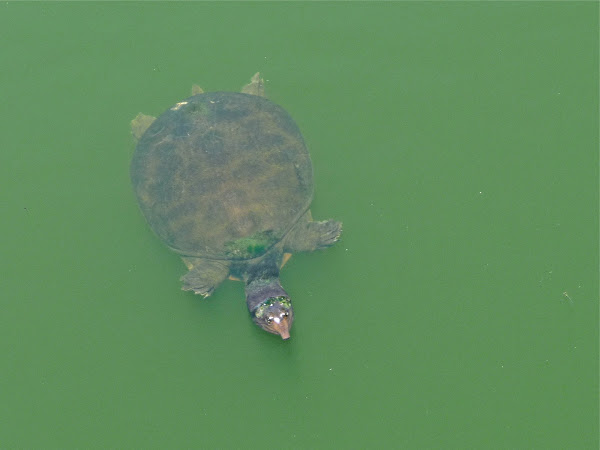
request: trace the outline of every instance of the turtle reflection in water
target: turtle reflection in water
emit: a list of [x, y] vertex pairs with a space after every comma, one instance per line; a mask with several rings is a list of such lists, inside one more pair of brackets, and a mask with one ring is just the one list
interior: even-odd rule
[[254, 322], [266, 331], [288, 339], [293, 320], [293, 311], [290, 297], [279, 283], [279, 271], [292, 252], [309, 251], [329, 247], [338, 240], [341, 232], [341, 223], [333, 220], [313, 222], [309, 208], [313, 195], [313, 175], [310, 157], [298, 127], [284, 109], [265, 98], [263, 82], [258, 72], [240, 93], [226, 92], [205, 93], [195, 85], [192, 91], [194, 95], [176, 104], [156, 119], [140, 114], [132, 122], [132, 132], [138, 141], [130, 167], [132, 183], [141, 209], [151, 228], [172, 249], [180, 255], [190, 271], [182, 277], [184, 290], [189, 290], [206, 297], [227, 277], [244, 281], [247, 305]]

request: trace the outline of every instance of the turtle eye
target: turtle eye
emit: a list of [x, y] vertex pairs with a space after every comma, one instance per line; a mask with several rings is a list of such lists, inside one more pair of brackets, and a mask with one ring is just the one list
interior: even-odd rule
[[281, 316], [283, 317], [287, 317], [289, 316], [289, 312], [285, 311], [287, 312], [282, 313]]
[[266, 320], [268, 324], [271, 324], [273, 321], [273, 317], [271, 316], [269, 316]]

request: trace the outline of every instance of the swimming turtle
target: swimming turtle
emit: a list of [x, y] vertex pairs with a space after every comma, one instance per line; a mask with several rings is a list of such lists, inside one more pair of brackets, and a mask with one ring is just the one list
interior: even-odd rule
[[293, 320], [293, 311], [290, 297], [280, 284], [279, 271], [292, 252], [309, 251], [329, 247], [337, 241], [341, 233], [341, 223], [334, 220], [313, 222], [309, 208], [313, 195], [313, 175], [310, 157], [297, 125], [286, 111], [265, 97], [263, 80], [257, 72], [240, 93], [228, 92], [205, 93], [197, 86], [192, 87], [192, 96], [174, 105], [157, 118], [139, 114], [132, 122], [132, 133], [138, 141], [130, 167], [131, 180], [142, 212], [154, 232], [173, 250], [181, 256], [189, 271], [182, 278], [182, 288], [207, 297], [227, 277], [244, 281], [247, 305], [253, 321], [266, 331], [288, 339]]

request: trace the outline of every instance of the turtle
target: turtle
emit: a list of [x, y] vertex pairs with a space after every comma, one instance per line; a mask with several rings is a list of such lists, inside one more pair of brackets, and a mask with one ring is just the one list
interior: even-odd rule
[[226, 278], [244, 282], [247, 308], [254, 323], [267, 332], [288, 340], [294, 317], [291, 299], [279, 282], [280, 270], [293, 253], [328, 248], [340, 239], [343, 224], [337, 220], [313, 221], [310, 206], [313, 196], [313, 171], [310, 156], [298, 126], [283, 108], [266, 98], [263, 79], [257, 72], [240, 92], [205, 92], [197, 85], [192, 86], [192, 96], [177, 103], [156, 118], [140, 113], [131, 123], [132, 133], [137, 142], [130, 165], [130, 176], [141, 212], [156, 235], [172, 250], [180, 255], [188, 270], [181, 278], [183, 289], [208, 298]]

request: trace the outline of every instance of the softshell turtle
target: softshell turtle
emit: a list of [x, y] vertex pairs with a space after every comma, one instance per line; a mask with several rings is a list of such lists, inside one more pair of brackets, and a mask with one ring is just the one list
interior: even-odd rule
[[189, 271], [182, 279], [184, 288], [206, 297], [227, 277], [244, 281], [247, 306], [254, 322], [265, 330], [287, 339], [293, 320], [293, 311], [290, 297], [280, 284], [279, 271], [291, 253], [325, 248], [335, 243], [341, 234], [341, 223], [333, 220], [313, 222], [309, 208], [313, 195], [313, 175], [310, 157], [297, 125], [284, 109], [265, 98], [263, 81], [258, 72], [240, 93], [228, 92], [205, 93], [197, 85], [192, 88], [192, 96], [174, 105], [156, 119], [140, 114], [132, 121], [132, 132], [138, 141], [130, 167], [132, 183], [142, 212], [152, 229], [171, 249], [180, 254]]

